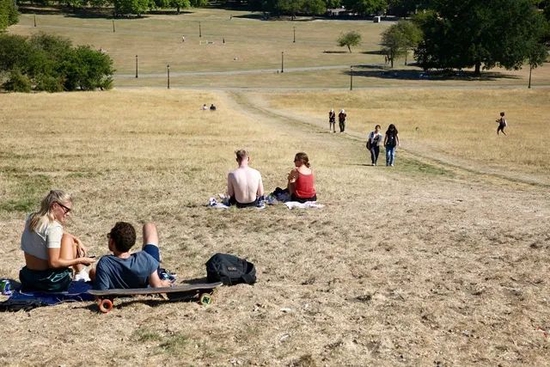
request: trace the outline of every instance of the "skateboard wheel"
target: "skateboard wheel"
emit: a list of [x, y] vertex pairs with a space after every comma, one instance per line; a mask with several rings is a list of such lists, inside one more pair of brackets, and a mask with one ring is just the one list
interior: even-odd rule
[[112, 300], [108, 299], [103, 299], [103, 300], [98, 301], [99, 309], [102, 313], [107, 313], [112, 310], [113, 306], [113, 304]]
[[201, 293], [199, 300], [202, 305], [208, 305], [212, 303], [213, 301], [213, 299], [211, 295], [206, 293], [202, 294]]

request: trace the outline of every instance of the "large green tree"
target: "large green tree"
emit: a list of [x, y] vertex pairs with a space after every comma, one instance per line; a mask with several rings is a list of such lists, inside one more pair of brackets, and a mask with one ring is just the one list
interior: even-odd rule
[[418, 11], [423, 10], [428, 8], [428, 4], [429, 0], [388, 0], [388, 12], [393, 15], [401, 17], [406, 17], [414, 14]]
[[499, 66], [509, 69], [520, 69], [527, 59], [540, 66], [540, 60], [531, 56], [541, 54], [540, 50], [544, 48], [542, 41], [545, 29], [545, 22], [542, 15], [536, 8], [531, 0], [432, 0], [433, 11], [420, 15], [417, 20], [424, 34], [423, 41], [419, 44], [415, 56], [419, 64], [426, 69], [432, 68], [449, 69], [475, 67], [475, 73], [479, 75], [482, 69], [489, 69]]
[[0, 31], [4, 31], [8, 26], [18, 23], [18, 14], [17, 9], [15, 5], [15, 1], [11, 0], [0, 0]]
[[115, 14], [118, 15], [134, 14], [140, 17], [144, 13], [149, 9], [149, 0], [114, 0], [113, 2], [114, 4]]
[[370, 15], [379, 14], [383, 12], [387, 7], [387, 0], [342, 0], [342, 3], [348, 11], [355, 12], [361, 15]]
[[382, 33], [382, 39], [381, 43], [383, 52], [388, 55], [392, 69], [394, 65], [394, 59], [401, 56], [407, 56], [409, 50], [414, 49], [421, 40], [422, 36], [421, 30], [413, 22], [402, 20], [397, 23], [392, 25]]
[[[318, 15], [325, 13], [327, 8], [325, 0], [266, 0], [261, 2], [261, 9], [264, 11], [276, 16], [289, 15], [293, 18], [298, 14]], [[256, 2], [252, 2], [252, 4], [256, 4]]]
[[350, 53], [352, 52], [351, 47], [359, 45], [361, 42], [361, 36], [358, 32], [354, 31], [352, 31], [345, 33], [341, 34], [337, 41], [338, 46], [343, 47], [347, 47]]
[[55, 92], [61, 91], [107, 89], [112, 87], [112, 75], [114, 71], [112, 67], [112, 60], [107, 54], [93, 49], [89, 46], [80, 46], [73, 48], [70, 40], [63, 37], [39, 33], [28, 38], [16, 35], [0, 34], [0, 73], [6, 82], [2, 85], [6, 90], [25, 91], [33, 90]]

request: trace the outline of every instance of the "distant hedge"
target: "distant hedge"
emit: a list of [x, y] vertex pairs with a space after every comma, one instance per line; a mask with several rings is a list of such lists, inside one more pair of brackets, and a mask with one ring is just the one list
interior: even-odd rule
[[73, 47], [69, 39], [57, 36], [40, 33], [29, 38], [16, 35], [0, 34], [0, 78], [1, 86], [4, 90], [19, 92], [41, 91], [54, 92], [82, 90], [111, 89], [113, 84], [112, 75], [114, 73], [113, 62], [109, 55], [97, 50], [93, 50], [90, 46], [83, 46]]

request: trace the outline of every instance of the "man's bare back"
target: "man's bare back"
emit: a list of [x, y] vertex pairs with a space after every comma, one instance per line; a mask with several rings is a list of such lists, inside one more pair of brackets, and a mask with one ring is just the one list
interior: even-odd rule
[[258, 197], [264, 194], [263, 184], [261, 175], [259, 171], [248, 166], [249, 158], [248, 153], [242, 149], [236, 152], [239, 167], [228, 174], [228, 195], [240, 204], [246, 204], [255, 203]]

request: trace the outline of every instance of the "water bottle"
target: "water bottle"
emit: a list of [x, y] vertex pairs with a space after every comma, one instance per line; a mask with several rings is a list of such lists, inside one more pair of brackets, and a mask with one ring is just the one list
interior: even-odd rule
[[0, 289], [2, 294], [5, 295], [11, 295], [12, 293], [11, 288], [11, 284], [9, 280], [7, 279], [2, 279], [0, 282]]

